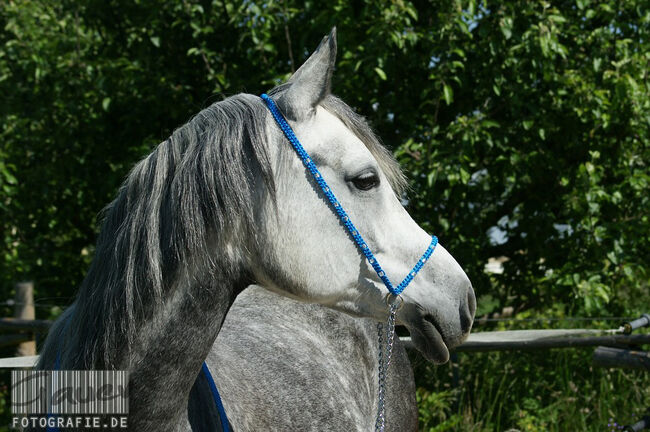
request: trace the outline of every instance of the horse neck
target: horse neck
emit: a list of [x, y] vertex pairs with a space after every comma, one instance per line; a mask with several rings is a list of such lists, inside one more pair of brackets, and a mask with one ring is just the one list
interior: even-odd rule
[[202, 283], [193, 283], [181, 289], [176, 289], [151, 320], [143, 324], [137, 336], [129, 361], [129, 390], [130, 406], [129, 427], [134, 430], [175, 430], [174, 425], [178, 428], [185, 421], [188, 397], [193, 384], [209, 351], [213, 345], [222, 325], [223, 321], [237, 294], [244, 288], [245, 284], [227, 277], [211, 278], [215, 286], [207, 286]]
[[[108, 364], [102, 360], [107, 347], [101, 347], [102, 332], [110, 331], [112, 327], [105, 327], [100, 330], [93, 329], [93, 314], [101, 315], [101, 301], [97, 295], [81, 295], [77, 301], [54, 326], [43, 350], [39, 364], [39, 369], [52, 369], [57, 356], [62, 353], [61, 369], [107, 369], [126, 370], [129, 374], [129, 412], [128, 425], [130, 430], [181, 430], [187, 419], [186, 410], [190, 391], [203, 363], [219, 332], [225, 317], [235, 298], [249, 283], [247, 273], [225, 265], [221, 267], [217, 264], [208, 271], [188, 271], [171, 286], [164, 290], [163, 298], [157, 303], [143, 301], [142, 306], [150, 310], [140, 311], [139, 316], [148, 317], [132, 324], [136, 331], [132, 335], [124, 337], [125, 343], [112, 353]], [[104, 315], [100, 318], [109, 321], [116, 318]], [[126, 339], [131, 341], [127, 348]]]

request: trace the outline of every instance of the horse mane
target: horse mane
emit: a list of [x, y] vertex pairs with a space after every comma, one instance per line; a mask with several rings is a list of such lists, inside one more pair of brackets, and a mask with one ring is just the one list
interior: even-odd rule
[[[57, 352], [61, 352], [67, 368], [114, 368], [120, 353], [129, 352], [137, 334], [136, 323], [149, 318], [157, 308], [162, 307], [166, 295], [181, 268], [181, 264], [191, 258], [193, 266], [207, 270], [205, 274], [215, 274], [218, 267], [231, 265], [226, 257], [214, 257], [214, 245], [240, 239], [232, 238], [253, 232], [254, 214], [252, 204], [262, 182], [267, 187], [273, 199], [275, 190], [271, 165], [265, 141], [267, 109], [257, 96], [240, 94], [216, 103], [204, 109], [177, 130], [131, 170], [114, 201], [101, 212], [103, 220], [93, 260], [74, 304], [57, 323], [45, 345], [40, 364], [45, 365], [52, 361]], [[329, 96], [320, 104], [336, 116], [361, 139], [376, 159], [399, 197], [407, 183], [396, 161], [375, 136], [365, 120], [336, 96]], [[269, 93], [276, 94], [285, 89], [283, 84]]]
[[[189, 122], [177, 129], [149, 155], [135, 165], [120, 189], [115, 200], [102, 211], [103, 220], [93, 260], [75, 303], [75, 315], [68, 318], [84, 325], [68, 326], [65, 344], [61, 348], [75, 358], [66, 357], [73, 365], [81, 367], [111, 367], [118, 355], [134, 341], [137, 323], [163, 304], [165, 295], [185, 260], [191, 257], [193, 266], [205, 269], [210, 275], [217, 266], [214, 245], [229, 239], [219, 237], [239, 235], [252, 230], [254, 214], [252, 205], [260, 179], [274, 192], [272, 171], [266, 148], [266, 109], [256, 96], [241, 94], [213, 104], [195, 115]], [[224, 257], [218, 257], [222, 266]]]

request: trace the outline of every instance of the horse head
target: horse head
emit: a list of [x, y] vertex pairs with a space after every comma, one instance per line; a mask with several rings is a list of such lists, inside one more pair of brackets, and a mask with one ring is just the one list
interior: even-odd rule
[[[396, 162], [375, 136], [365, 120], [330, 92], [336, 56], [335, 29], [321, 43], [317, 49], [286, 83], [271, 91], [271, 96], [333, 192], [391, 280], [401, 282], [431, 243], [431, 238], [410, 216], [401, 204], [400, 195], [404, 180]], [[386, 298], [389, 292], [373, 267], [346, 230], [310, 173], [305, 167], [269, 112], [266, 123], [267, 151], [273, 175], [274, 195], [263, 193], [254, 210], [258, 224], [254, 245], [250, 250], [251, 267], [256, 280], [262, 285], [304, 301], [317, 302], [351, 314], [383, 320], [387, 314]], [[431, 361], [444, 362], [448, 360], [450, 349], [463, 341], [471, 327], [476, 305], [471, 283], [461, 267], [442, 245], [437, 245], [428, 261], [401, 295], [402, 305], [397, 312], [397, 321], [409, 329], [415, 346]]]

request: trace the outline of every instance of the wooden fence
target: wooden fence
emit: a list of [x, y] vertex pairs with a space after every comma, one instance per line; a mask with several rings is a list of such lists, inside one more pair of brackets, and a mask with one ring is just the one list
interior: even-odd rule
[[[617, 330], [569, 329], [559, 329], [555, 330], [523, 330], [480, 332], [471, 333], [465, 342], [456, 348], [455, 352], [472, 352], [526, 350], [544, 350], [558, 348], [575, 348], [598, 347], [594, 354], [594, 365], [604, 367], [618, 367], [650, 370], [650, 354], [637, 349], [642, 345], [650, 344], [650, 333], [624, 334]], [[32, 282], [16, 283], [15, 312], [13, 318], [0, 318], [0, 333], [11, 332], [11, 334], [0, 334], [0, 347], [17, 346], [15, 358], [0, 359], [0, 367], [32, 367], [36, 358], [36, 336], [44, 336], [53, 322], [46, 320], [36, 320], [35, 314]], [[407, 348], [414, 348], [410, 337], [401, 337]], [[25, 357], [22, 361], [19, 357]]]
[[14, 309], [14, 316], [10, 318], [0, 318], [0, 339], [0, 348], [5, 348], [11, 346], [16, 346], [16, 356], [31, 356], [36, 354], [36, 341], [38, 335], [46, 335], [52, 322], [45, 320], [35, 320], [34, 285], [32, 281], [18, 282], [15, 286], [16, 295], [13, 301]]

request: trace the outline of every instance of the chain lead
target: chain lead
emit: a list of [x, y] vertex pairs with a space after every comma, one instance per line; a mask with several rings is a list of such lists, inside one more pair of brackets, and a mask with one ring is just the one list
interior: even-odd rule
[[380, 321], [377, 326], [378, 340], [378, 405], [375, 426], [375, 432], [384, 432], [385, 428], [385, 391], [386, 383], [385, 383], [387, 371], [390, 364], [394, 340], [395, 324], [395, 318], [397, 309], [401, 306], [401, 302], [396, 297], [394, 302], [390, 303], [389, 310], [389, 315], [387, 324], [386, 341], [386, 346], [384, 351], [383, 325]]

